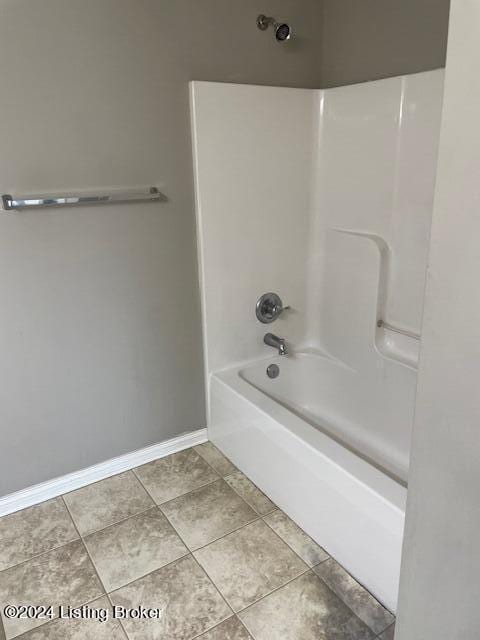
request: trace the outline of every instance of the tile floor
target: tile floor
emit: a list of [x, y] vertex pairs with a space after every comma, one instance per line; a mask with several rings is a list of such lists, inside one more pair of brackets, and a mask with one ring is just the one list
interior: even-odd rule
[[[0, 519], [0, 640], [193, 640], [393, 640], [394, 617], [370, 595], [211, 444], [206, 443], [150, 463]], [[3, 613], [6, 605], [49, 605], [57, 612], [60, 605], [77, 607], [87, 604], [90, 610], [110, 609], [114, 605], [132, 608], [142, 605], [163, 610], [160, 620], [109, 619], [104, 622], [86, 619], [8, 619]]]

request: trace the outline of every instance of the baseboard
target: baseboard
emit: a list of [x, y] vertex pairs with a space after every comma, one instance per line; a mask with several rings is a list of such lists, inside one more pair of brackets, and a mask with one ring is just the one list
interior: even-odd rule
[[92, 466], [30, 487], [5, 496], [0, 498], [0, 517], [39, 503], [98, 481], [154, 460], [202, 443], [208, 440], [207, 429], [203, 428], [123, 455]]

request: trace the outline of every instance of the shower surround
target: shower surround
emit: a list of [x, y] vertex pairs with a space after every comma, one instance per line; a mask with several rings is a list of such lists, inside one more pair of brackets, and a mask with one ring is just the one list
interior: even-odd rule
[[[393, 612], [396, 608], [425, 274], [443, 90], [443, 70], [429, 72], [327, 90], [310, 90], [195, 82], [191, 86], [199, 254], [210, 439]], [[288, 341], [290, 354], [282, 358], [262, 341], [267, 327], [255, 319], [255, 300], [266, 291], [276, 291], [291, 308], [267, 328]], [[269, 379], [264, 370], [273, 362], [281, 368], [279, 378]]]

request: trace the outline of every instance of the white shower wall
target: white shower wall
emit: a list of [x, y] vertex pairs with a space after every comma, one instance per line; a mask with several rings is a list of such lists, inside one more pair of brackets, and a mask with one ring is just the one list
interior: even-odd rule
[[434, 187], [443, 87], [443, 70], [428, 72], [323, 91], [321, 102], [318, 175], [312, 186], [316, 191], [313, 215], [315, 229], [311, 236], [310, 253], [317, 257], [311, 261], [309, 288], [311, 298], [307, 342], [321, 348], [356, 368], [364, 368], [369, 361], [375, 368], [380, 360], [374, 343], [388, 354], [414, 365], [418, 357], [418, 342], [389, 331], [376, 331], [376, 319], [419, 335], [421, 327], [424, 284]]
[[308, 244], [311, 202], [311, 174], [315, 156], [315, 142], [313, 134], [317, 120], [318, 91], [200, 82], [191, 85], [197, 207], [197, 227], [202, 285], [206, 368], [209, 373], [269, 352], [262, 342], [264, 332], [255, 317], [255, 302], [264, 291], [278, 291], [293, 310], [282, 318], [278, 328], [294, 345], [305, 341], [306, 324]]
[[435, 174], [443, 85], [443, 69], [322, 91], [197, 82], [191, 84], [199, 247], [207, 373], [271, 354], [262, 341], [266, 328], [255, 319], [254, 307], [260, 293], [275, 290], [292, 309], [270, 328], [297, 348], [326, 352], [356, 369], [387, 376], [389, 366], [415, 365], [419, 342], [375, 327], [378, 319], [419, 334]]

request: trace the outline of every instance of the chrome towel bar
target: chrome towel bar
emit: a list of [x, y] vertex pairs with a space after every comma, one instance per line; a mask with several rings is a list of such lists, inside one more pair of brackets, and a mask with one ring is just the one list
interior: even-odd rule
[[3, 209], [9, 211], [51, 207], [78, 206], [115, 203], [140, 202], [165, 201], [167, 200], [166, 196], [155, 187], [151, 187], [146, 189], [123, 191], [119, 190], [106, 193], [88, 194], [89, 193], [77, 194], [44, 195], [34, 196], [22, 196], [14, 197], [8, 194], [2, 195]]
[[389, 324], [380, 319], [377, 322], [377, 327], [386, 329], [409, 337], [416, 340], [420, 340], [422, 337], [418, 334], [405, 329], [399, 328]]

